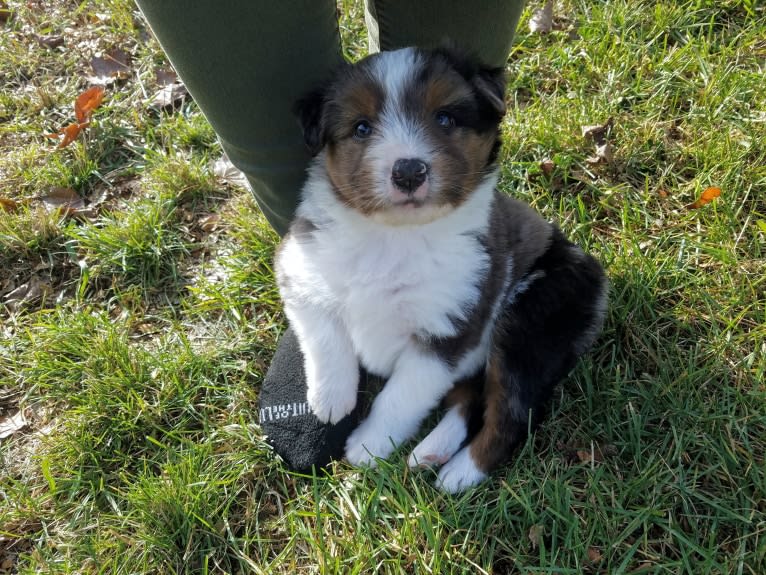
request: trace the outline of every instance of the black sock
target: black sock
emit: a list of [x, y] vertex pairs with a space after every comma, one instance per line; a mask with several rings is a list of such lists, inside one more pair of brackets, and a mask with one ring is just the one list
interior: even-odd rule
[[323, 467], [332, 460], [343, 458], [346, 439], [368, 411], [371, 395], [366, 390], [374, 391], [383, 386], [379, 378], [369, 375], [360, 366], [360, 390], [357, 405], [352, 412], [335, 425], [320, 422], [310, 410], [306, 398], [306, 382], [303, 357], [296, 337], [292, 329], [288, 329], [283, 335], [262, 385], [260, 396], [260, 424], [269, 442], [290, 468], [297, 471], [309, 471], [312, 466]]

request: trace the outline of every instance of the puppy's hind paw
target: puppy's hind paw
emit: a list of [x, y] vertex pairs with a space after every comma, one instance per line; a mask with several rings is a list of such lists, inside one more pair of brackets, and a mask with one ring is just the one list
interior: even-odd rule
[[408, 459], [408, 465], [412, 468], [437, 467], [444, 464], [458, 451], [467, 433], [467, 427], [464, 419], [456, 407], [448, 412], [434, 429], [415, 447]]
[[436, 481], [436, 485], [440, 490], [453, 494], [458, 493], [482, 482], [488, 475], [478, 468], [471, 457], [469, 447], [464, 447], [451, 459], [443, 466], [439, 473]]
[[370, 419], [367, 419], [348, 437], [345, 450], [346, 458], [352, 465], [374, 467], [376, 466], [376, 458], [386, 458], [395, 449], [391, 439], [383, 429], [377, 429]]

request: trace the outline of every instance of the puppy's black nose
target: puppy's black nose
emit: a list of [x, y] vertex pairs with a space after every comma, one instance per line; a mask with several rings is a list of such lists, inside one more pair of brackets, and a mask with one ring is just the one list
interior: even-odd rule
[[392, 180], [395, 186], [406, 192], [411, 192], [417, 189], [426, 179], [428, 169], [426, 164], [422, 161], [418, 159], [399, 159], [394, 164], [392, 170]]

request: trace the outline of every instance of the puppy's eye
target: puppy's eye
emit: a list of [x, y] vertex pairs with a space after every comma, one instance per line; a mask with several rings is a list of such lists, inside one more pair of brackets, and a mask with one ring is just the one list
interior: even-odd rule
[[364, 139], [368, 137], [373, 133], [373, 129], [369, 122], [365, 120], [361, 120], [356, 123], [354, 127], [354, 136], [360, 139]]
[[436, 121], [439, 126], [446, 130], [452, 129], [455, 125], [455, 118], [449, 113], [445, 111], [439, 111], [436, 115]]

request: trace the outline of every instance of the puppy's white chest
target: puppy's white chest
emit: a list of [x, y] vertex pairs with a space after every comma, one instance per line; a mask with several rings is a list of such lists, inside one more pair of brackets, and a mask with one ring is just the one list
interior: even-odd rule
[[324, 254], [334, 253], [324, 265], [328, 284], [336, 297], [339, 309], [358, 355], [369, 369], [387, 376], [404, 347], [413, 343], [412, 335], [425, 333], [435, 336], [450, 336], [455, 334], [454, 320], [463, 318], [479, 297], [478, 280], [488, 267], [488, 258], [475, 239], [468, 236], [433, 238], [416, 230], [394, 230], [394, 232], [356, 240], [355, 245], [338, 246]]

